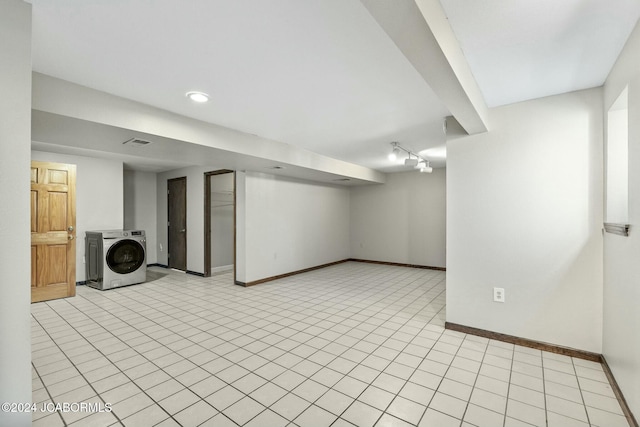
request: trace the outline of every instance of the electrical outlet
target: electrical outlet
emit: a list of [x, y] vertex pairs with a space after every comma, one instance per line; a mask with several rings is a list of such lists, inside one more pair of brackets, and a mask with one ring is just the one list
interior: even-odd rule
[[494, 287], [493, 290], [493, 298], [494, 302], [498, 302], [503, 303], [505, 302], [505, 290], [504, 288], [500, 288]]

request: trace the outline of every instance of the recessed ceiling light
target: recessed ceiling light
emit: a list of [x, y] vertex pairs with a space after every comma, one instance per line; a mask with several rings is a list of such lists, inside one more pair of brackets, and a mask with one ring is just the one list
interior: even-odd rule
[[208, 101], [210, 96], [205, 93], [196, 91], [186, 92], [186, 96], [191, 100], [198, 103], [204, 103]]

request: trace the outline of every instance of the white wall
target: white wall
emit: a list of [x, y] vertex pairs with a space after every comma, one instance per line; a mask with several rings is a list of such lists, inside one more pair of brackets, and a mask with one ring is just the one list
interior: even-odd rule
[[147, 264], [157, 263], [157, 180], [156, 173], [150, 172], [128, 170], [124, 170], [123, 181], [124, 195], [124, 229], [134, 229], [145, 230], [147, 251]]
[[349, 258], [349, 188], [329, 185], [253, 172], [245, 172], [237, 181], [237, 195], [239, 209], [245, 217], [244, 230], [238, 233], [238, 251], [243, 253], [238, 256], [238, 281], [249, 282]]
[[[0, 1], [0, 105], [0, 192], [0, 196], [3, 201], [0, 205], [0, 237], [3, 243], [0, 252], [0, 402], [31, 402], [30, 291], [30, 177], [29, 173], [31, 130], [30, 112], [31, 108], [31, 5], [19, 0]], [[0, 426], [31, 426], [31, 414], [0, 411]]]
[[226, 268], [233, 265], [234, 259], [234, 198], [233, 194], [234, 188], [234, 173], [227, 173], [223, 174], [210, 176], [211, 182], [211, 263], [212, 271], [221, 271], [221, 267]]
[[388, 174], [386, 184], [351, 187], [350, 238], [350, 254], [351, 258], [402, 263], [436, 267], [446, 267], [446, 169], [435, 169], [431, 174], [412, 172]]
[[[447, 145], [447, 321], [460, 324], [599, 353], [602, 349], [602, 277], [603, 165], [602, 89], [592, 89], [500, 107], [490, 111], [491, 131], [485, 134], [464, 137], [450, 134]], [[506, 302], [501, 304], [492, 301], [492, 287], [505, 287]]]
[[76, 282], [84, 281], [86, 277], [84, 258], [85, 252], [85, 232], [92, 230], [123, 229], [123, 162], [70, 155], [35, 151], [31, 151], [31, 160], [73, 164], [77, 165], [76, 192], [76, 228], [77, 232], [76, 251]]
[[629, 127], [628, 132], [628, 220], [632, 227], [628, 238], [606, 233], [604, 237], [604, 282], [603, 353], [636, 419], [640, 418], [640, 333], [640, 311], [638, 307], [640, 300], [640, 236], [638, 226], [640, 222], [640, 27], [636, 26], [608, 78], [604, 87], [604, 112], [608, 111], [624, 88], [628, 85]]

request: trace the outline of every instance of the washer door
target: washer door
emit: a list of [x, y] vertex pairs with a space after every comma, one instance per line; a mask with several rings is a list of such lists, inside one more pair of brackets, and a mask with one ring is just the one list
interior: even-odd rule
[[139, 269], [145, 261], [145, 250], [141, 243], [137, 241], [129, 239], [124, 239], [118, 241], [109, 248], [106, 257], [106, 261], [109, 268], [116, 273], [121, 274], [127, 274], [135, 271]]

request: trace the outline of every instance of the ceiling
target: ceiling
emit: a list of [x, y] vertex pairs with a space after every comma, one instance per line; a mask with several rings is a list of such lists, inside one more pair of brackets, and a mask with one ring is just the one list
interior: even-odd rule
[[[399, 141], [403, 146], [428, 157], [436, 167], [444, 165], [445, 148], [441, 122], [452, 113], [412, 62], [359, 0], [272, 0], [265, 2], [242, 0], [30, 0], [33, 6], [33, 67], [35, 71], [205, 122], [213, 123], [384, 172], [407, 170], [386, 160], [391, 141]], [[521, 0], [513, 1], [441, 0], [442, 7], [486, 102], [493, 106], [601, 85], [640, 14], [640, 3], [635, 0]], [[148, 170], [167, 170], [181, 162], [147, 159], [146, 165], [124, 156], [125, 165]], [[33, 129], [38, 136], [38, 149], [62, 150], [47, 140], [48, 128]], [[184, 96], [190, 90], [206, 91], [212, 99], [206, 104], [194, 104]], [[112, 138], [128, 137], [116, 128]], [[100, 148], [90, 151], [99, 157]]]
[[578, 90], [602, 86], [640, 16], [640, 2], [636, 0], [555, 0], [441, 0], [442, 5], [488, 106], [493, 107]]

